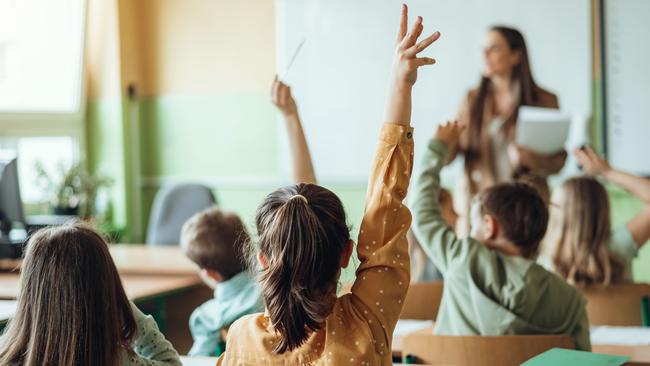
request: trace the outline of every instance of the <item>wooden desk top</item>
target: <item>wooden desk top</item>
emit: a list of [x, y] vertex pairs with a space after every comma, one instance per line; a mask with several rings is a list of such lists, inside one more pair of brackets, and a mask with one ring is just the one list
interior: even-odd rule
[[116, 265], [120, 273], [125, 274], [170, 275], [193, 275], [197, 273], [198, 267], [186, 257], [178, 246], [153, 246], [126, 244], [111, 244], [110, 251]]
[[[184, 366], [215, 366], [216, 364], [217, 358], [213, 357], [195, 357], [181, 356], [181, 361]], [[397, 366], [403, 365], [404, 364], [398, 363], [393, 364]]]
[[[124, 288], [129, 298], [134, 301], [140, 301], [159, 296], [169, 294], [196, 286], [201, 286], [202, 282], [196, 274], [181, 276], [131, 275], [126, 275], [122, 274], [121, 276]], [[0, 273], [0, 299], [9, 300], [16, 299], [19, 291], [19, 274], [15, 273]]]

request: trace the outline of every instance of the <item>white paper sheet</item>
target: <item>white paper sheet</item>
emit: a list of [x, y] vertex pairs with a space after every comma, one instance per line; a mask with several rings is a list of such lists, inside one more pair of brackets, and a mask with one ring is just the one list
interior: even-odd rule
[[525, 148], [541, 154], [552, 154], [563, 150], [569, 134], [571, 121], [571, 117], [567, 114], [555, 109], [523, 106], [519, 108], [516, 138], [517, 144]]
[[604, 326], [592, 326], [590, 329], [590, 336], [592, 345], [622, 345], [629, 346], [650, 345], [650, 327], [626, 327]]

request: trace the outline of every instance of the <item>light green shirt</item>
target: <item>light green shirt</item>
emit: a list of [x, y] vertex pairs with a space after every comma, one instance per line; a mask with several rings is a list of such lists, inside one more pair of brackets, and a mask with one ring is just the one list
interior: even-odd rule
[[248, 271], [243, 271], [226, 281], [217, 284], [214, 291], [214, 298], [201, 305], [192, 313], [189, 323], [194, 343], [188, 355], [193, 356], [218, 356], [217, 351], [218, 344], [222, 341], [221, 328], [229, 326], [242, 316], [263, 311], [264, 307], [259, 287]]
[[453, 229], [448, 227], [441, 216], [438, 197], [440, 186], [439, 174], [449, 150], [442, 142], [433, 139], [430, 143], [423, 159], [422, 171], [415, 185], [415, 197], [412, 205], [414, 218], [414, 231], [423, 248], [432, 262], [443, 274], [445, 285], [435, 329], [437, 334], [459, 335], [557, 334], [565, 334], [573, 337], [578, 350], [590, 350], [589, 328], [585, 306], [586, 302], [579, 291], [532, 261], [521, 257], [504, 255], [489, 248], [472, 238], [458, 238]]
[[134, 304], [130, 304], [137, 324], [137, 334], [132, 346], [133, 346], [134, 355], [130, 355], [124, 352], [120, 366], [182, 366], [178, 353], [169, 341], [165, 339], [164, 335], [160, 332], [156, 323], [152, 317], [144, 315]]

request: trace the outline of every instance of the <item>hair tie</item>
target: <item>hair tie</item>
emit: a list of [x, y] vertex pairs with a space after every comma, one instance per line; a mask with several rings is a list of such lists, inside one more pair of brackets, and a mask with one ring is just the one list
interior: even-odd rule
[[292, 200], [298, 198], [303, 200], [306, 204], [309, 204], [309, 202], [306, 197], [300, 194], [297, 194], [293, 196], [289, 199]]

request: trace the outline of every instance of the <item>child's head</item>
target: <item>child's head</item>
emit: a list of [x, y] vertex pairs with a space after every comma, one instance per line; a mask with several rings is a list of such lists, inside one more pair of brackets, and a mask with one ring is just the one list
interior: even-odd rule
[[531, 172], [530, 168], [525, 166], [521, 166], [515, 170], [512, 175], [512, 179], [515, 181], [529, 184], [536, 189], [544, 201], [547, 203], [550, 201], [550, 189], [547, 181], [545, 178]]
[[44, 229], [34, 234], [29, 240], [21, 270], [20, 290], [18, 298], [17, 311], [0, 343], [0, 364], [32, 366], [43, 365], [75, 366], [80, 365], [104, 365], [117, 366], [123, 351], [131, 352], [131, 343], [137, 331], [136, 323], [116, 269], [106, 244], [102, 237], [89, 227], [79, 224], [73, 224], [60, 227]]
[[264, 298], [273, 327], [282, 337], [275, 349], [277, 354], [299, 347], [307, 338], [310, 332], [320, 328], [331, 311], [336, 299], [336, 287], [341, 268], [347, 266], [352, 250], [352, 243], [344, 209], [340, 200], [334, 193], [322, 187], [311, 184], [299, 184], [279, 189], [269, 194], [258, 208], [256, 218], [259, 246], [259, 251], [256, 256], [262, 269], [260, 279]]
[[441, 211], [442, 216], [444, 220], [450, 227], [455, 228], [458, 220], [458, 215], [454, 209], [454, 203], [453, 198], [449, 191], [445, 189], [441, 189], [439, 193], [439, 200]]
[[611, 256], [607, 248], [611, 238], [610, 210], [608, 196], [606, 190], [596, 179], [589, 177], [575, 177], [564, 182], [553, 194], [551, 201], [551, 216], [548, 234], [544, 240], [544, 249], [554, 263], [555, 270], [569, 282], [575, 285], [583, 286], [593, 284], [607, 284], [621, 280], [624, 276], [625, 268], [624, 264], [616, 258]]
[[241, 255], [243, 243], [248, 242], [249, 238], [243, 223], [236, 214], [222, 210], [217, 207], [212, 207], [194, 215], [183, 225], [181, 233], [181, 247], [187, 257], [197, 264], [201, 269], [204, 275], [217, 282], [228, 280], [245, 269], [245, 265]]
[[535, 256], [540, 243], [546, 231], [548, 220], [548, 211], [547, 206], [537, 191], [530, 184], [514, 182], [497, 184], [479, 193], [473, 201], [470, 214], [471, 226], [471, 235], [491, 248], [510, 254], [519, 255], [530, 259]]

